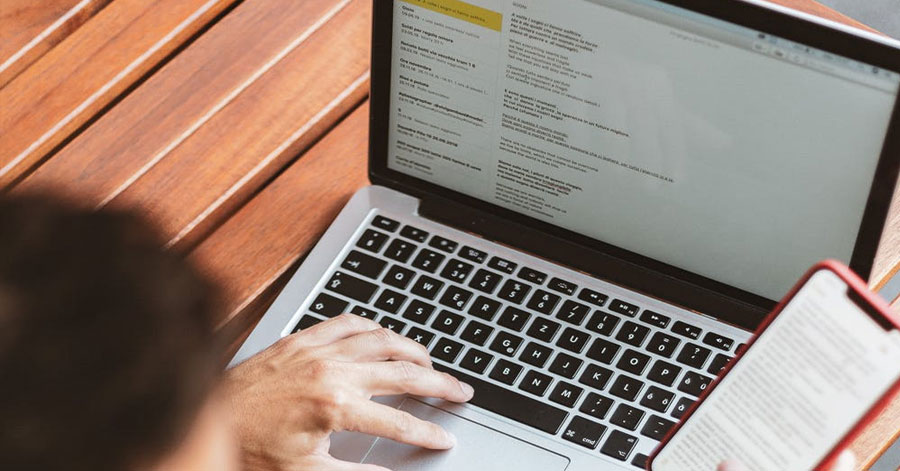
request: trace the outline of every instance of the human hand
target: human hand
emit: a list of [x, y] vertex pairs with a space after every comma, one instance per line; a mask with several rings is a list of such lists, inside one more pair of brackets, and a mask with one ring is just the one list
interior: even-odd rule
[[287, 471], [385, 471], [383, 467], [339, 461], [328, 454], [331, 433], [338, 431], [357, 431], [431, 449], [449, 449], [456, 444], [455, 438], [440, 427], [393, 408], [371, 401], [371, 397], [406, 394], [439, 398], [455, 402], [466, 402], [472, 398], [473, 389], [449, 375], [433, 370], [428, 351], [419, 344], [358, 316], [344, 315], [285, 338], [227, 373], [226, 388], [235, 416], [235, 426], [242, 450], [245, 469]]
[[[838, 457], [834, 464], [829, 471], [854, 471], [856, 464], [856, 459], [854, 454], [848, 450], [844, 450]], [[746, 471], [745, 467], [739, 463], [734, 461], [727, 461], [718, 466], [717, 471]]]

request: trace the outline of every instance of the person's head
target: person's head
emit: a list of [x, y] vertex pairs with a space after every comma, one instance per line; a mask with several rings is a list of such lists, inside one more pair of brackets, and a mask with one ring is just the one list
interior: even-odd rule
[[208, 412], [220, 369], [221, 353], [213, 332], [216, 289], [177, 255], [161, 250], [161, 241], [154, 230], [136, 214], [118, 211], [93, 212], [70, 207], [50, 197], [0, 198], [0, 463], [4, 469], [85, 471], [154, 469], [183, 454], [184, 445], [209, 447], [220, 424]]

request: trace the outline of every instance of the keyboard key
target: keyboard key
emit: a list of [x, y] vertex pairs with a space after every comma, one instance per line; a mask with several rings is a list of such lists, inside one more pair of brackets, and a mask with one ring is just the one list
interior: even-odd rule
[[396, 221], [380, 215], [374, 218], [372, 222], [372, 226], [384, 230], [388, 232], [394, 232], [400, 227], [400, 223]]
[[487, 340], [493, 332], [494, 328], [476, 321], [470, 321], [467, 325], [460, 337], [464, 340], [482, 347], [486, 344]]
[[551, 320], [540, 317], [536, 317], [534, 321], [529, 328], [526, 334], [531, 337], [545, 342], [550, 343], [561, 326], [557, 323]]
[[515, 355], [522, 343], [523, 339], [508, 333], [504, 331], [500, 331], [491, 344], [490, 348], [491, 350], [511, 357]]
[[714, 358], [707, 370], [710, 373], [716, 376], [718, 376], [732, 359], [733, 358], [724, 354], [717, 354]]
[[661, 413], [665, 413], [668, 409], [675, 397], [675, 394], [657, 387], [655, 386], [650, 386], [644, 396], [640, 403], [641, 405], [649, 408]]
[[581, 353], [590, 338], [590, 335], [584, 332], [571, 328], [566, 328], [557, 342], [557, 345], [565, 349], [575, 353]]
[[552, 350], [549, 348], [533, 342], [529, 342], [529, 344], [524, 348], [520, 358], [525, 363], [541, 368], [546, 364], [552, 354]]
[[563, 280], [559, 278], [552, 278], [548, 284], [548, 288], [555, 291], [560, 292], [567, 295], [573, 295], [577, 289], [577, 284]]
[[702, 331], [700, 328], [694, 326], [681, 321], [676, 321], [671, 330], [675, 333], [682, 336], [687, 337], [694, 340], [698, 339]]
[[408, 306], [404, 312], [403, 318], [410, 320], [422, 325], [426, 325], [431, 317], [435, 309], [435, 307], [415, 298]]
[[627, 434], [618, 430], [613, 430], [605, 443], [601, 449], [601, 453], [621, 461], [626, 461], [628, 457], [638, 442], [637, 438]]
[[676, 423], [656, 415], [652, 415], [641, 430], [641, 434], [654, 440], [661, 441]]
[[667, 327], [671, 320], [670, 318], [666, 316], [649, 310], [645, 310], [640, 316], [640, 320], [653, 326], [663, 329]]
[[441, 298], [440, 303], [446, 306], [457, 310], [462, 311], [471, 298], [473, 293], [457, 286], [450, 285], [445, 291], [444, 294]]
[[482, 296], [479, 296], [469, 308], [468, 313], [472, 315], [491, 322], [496, 315], [502, 303]]
[[658, 359], [654, 364], [647, 377], [652, 381], [665, 386], [671, 386], [674, 384], [675, 380], [682, 370], [682, 368]]
[[642, 375], [650, 361], [650, 356], [633, 350], [627, 349], [623, 354], [617, 364], [617, 368], [638, 376]]
[[375, 311], [362, 306], [355, 306], [351, 311], [351, 313], [355, 314], [361, 317], [371, 320], [376, 320], [379, 314]]
[[549, 397], [551, 401], [569, 408], [574, 407], [584, 390], [577, 386], [564, 382], [558, 382], [551, 393]]
[[537, 290], [531, 298], [527, 305], [527, 307], [531, 309], [547, 315], [551, 314], [553, 310], [561, 298], [557, 295], [548, 292], [543, 290]]
[[586, 305], [569, 300], [566, 300], [557, 313], [556, 317], [559, 319], [572, 324], [580, 326], [589, 313], [591, 309]]
[[583, 362], [583, 361], [567, 354], [563, 353], [558, 353], [554, 360], [549, 368], [550, 371], [556, 374], [570, 379], [574, 379]]
[[545, 273], [532, 269], [528, 267], [522, 267], [519, 272], [517, 276], [522, 279], [541, 286], [548, 276]]
[[436, 252], [426, 249], [422, 249], [411, 264], [414, 267], [430, 273], [435, 273], [439, 266], [446, 257]]
[[310, 315], [304, 315], [295, 327], [291, 334], [293, 334], [314, 326], [322, 322], [323, 321]]
[[694, 401], [687, 398], [681, 398], [676, 405], [671, 414], [671, 416], [678, 420], [680, 420], [694, 404]]
[[462, 381], [472, 386], [475, 390], [475, 395], [469, 403], [549, 434], [555, 435], [559, 431], [568, 415], [568, 413], [545, 402], [533, 399], [509, 389], [504, 388], [472, 376], [454, 371], [441, 365], [435, 365], [436, 369], [453, 375]]
[[514, 384], [523, 369], [521, 365], [502, 359], [500, 359], [495, 366], [490, 374], [490, 378], [511, 386]]
[[445, 338], [440, 338], [432, 350], [432, 356], [448, 363], [453, 363], [464, 348], [462, 344], [458, 342]]
[[625, 404], [620, 404], [610, 418], [610, 423], [629, 430], [636, 430], [645, 413], [641, 410]]
[[356, 246], [374, 253], [378, 253], [389, 238], [389, 236], [381, 232], [369, 229], [365, 231], [357, 243]]
[[383, 279], [384, 283], [400, 289], [406, 289], [406, 288], [415, 276], [415, 272], [409, 269], [394, 265], [389, 270]]
[[388, 246], [387, 250], [384, 251], [384, 256], [392, 260], [395, 260], [405, 264], [416, 250], [416, 244], [411, 243], [404, 240], [394, 239]]
[[494, 291], [501, 280], [502, 276], [484, 269], [479, 269], [475, 274], [469, 284], [470, 287], [485, 293], [490, 294]]
[[692, 343], [687, 343], [677, 358], [678, 362], [697, 369], [701, 369], [712, 352], [708, 349]]
[[310, 311], [331, 318], [346, 312], [349, 303], [325, 293], [320, 293], [309, 307]]
[[452, 253], [455, 251], [458, 246], [458, 243], [436, 235], [430, 239], [429, 246], [436, 248], [445, 252]]
[[625, 375], [619, 375], [610, 388], [610, 393], [628, 401], [634, 401], [645, 383]]
[[615, 338], [620, 341], [639, 348], [651, 330], [647, 327], [630, 321], [625, 323]]
[[730, 350], [734, 344], [734, 340], [714, 333], [710, 332], [704, 336], [703, 343], [710, 346], [726, 351]]
[[629, 316], [630, 317], [635, 317], [639, 309], [638, 306], [628, 303], [618, 299], [614, 299], [610, 304], [609, 309], [613, 312]]
[[401, 334], [407, 325], [406, 323], [395, 319], [388, 316], [386, 316], [378, 323], [383, 327], [392, 331], [396, 333]]
[[459, 256], [464, 259], [477, 263], [483, 263], [487, 258], [488, 254], [484, 252], [468, 246], [464, 246], [459, 252]]
[[450, 335], [455, 335], [458, 330], [461, 326], [464, 320], [464, 317], [446, 310], [442, 310], [432, 325], [433, 328], [443, 333]]
[[618, 345], [604, 339], [598, 338], [593, 343], [588, 351], [587, 356], [592, 359], [607, 364], [611, 364], [620, 347]]
[[593, 332], [606, 336], [610, 336], [616, 326], [619, 322], [620, 318], [614, 315], [600, 311], [596, 311], [587, 324], [587, 328]]
[[342, 268], [362, 275], [374, 279], [378, 278], [387, 264], [386, 262], [377, 258], [370, 256], [355, 250], [350, 252], [341, 265]]
[[552, 381], [550, 376], [531, 370], [526, 373], [526, 374], [518, 389], [520, 389], [540, 397], [544, 396]]
[[423, 243], [426, 241], [429, 234], [427, 232], [412, 226], [405, 226], [400, 233], [401, 236], [417, 242]]
[[531, 318], [531, 314], [522, 310], [508, 305], [498, 320], [497, 323], [501, 326], [520, 333], [524, 328], [527, 322]]
[[605, 305], [608, 300], [608, 296], [599, 292], [586, 288], [581, 290], [578, 296], [579, 299], [601, 307]]
[[612, 399], [593, 392], [587, 395], [587, 397], [579, 409], [580, 411], [593, 417], [599, 420], [604, 420], [615, 401]]
[[591, 450], [596, 449], [607, 427], [588, 420], [576, 415], [564, 430], [562, 437], [566, 440]]
[[411, 290], [412, 293], [416, 295], [433, 301], [436, 298], [437, 294], [444, 285], [443, 282], [424, 275], [419, 277]]
[[520, 305], [527, 295], [531, 288], [526, 284], [513, 280], [507, 280], [498, 294], [500, 298]]
[[591, 363], [587, 367], [578, 382], [598, 390], [603, 390], [613, 374], [613, 371]]
[[667, 358], [671, 358], [680, 343], [680, 339], [661, 332], [657, 332], [651, 339], [646, 348], [650, 352]]
[[646, 454], [637, 454], [632, 461], [632, 465], [643, 471], [644, 469], [645, 471], [649, 458]]
[[381, 310], [391, 313], [397, 313], [408, 297], [389, 289], [385, 289], [374, 304], [375, 307]]
[[692, 371], [688, 371], [683, 378], [678, 388], [679, 391], [698, 397], [704, 392], [713, 379], [699, 374]]
[[488, 267], [509, 274], [511, 274], [516, 270], [517, 264], [499, 257], [493, 257], [488, 264]]
[[435, 334], [424, 330], [417, 327], [413, 327], [407, 332], [406, 336], [416, 342], [426, 347], [430, 346], [430, 345], [434, 338]]
[[400, 239], [394, 239], [385, 251], [384, 256], [391, 259], [402, 263], [406, 263], [418, 247], [414, 244]]
[[471, 348], [466, 354], [460, 364], [461, 367], [470, 371], [480, 374], [484, 373], [490, 363], [494, 359], [493, 355], [487, 354]]
[[467, 278], [474, 266], [468, 263], [455, 259], [450, 260], [442, 271], [440, 276], [442, 277], [458, 283], [463, 283]]
[[368, 282], [341, 272], [336, 272], [326, 285], [326, 288], [331, 291], [350, 298], [364, 303], [368, 303], [378, 289], [377, 285]]

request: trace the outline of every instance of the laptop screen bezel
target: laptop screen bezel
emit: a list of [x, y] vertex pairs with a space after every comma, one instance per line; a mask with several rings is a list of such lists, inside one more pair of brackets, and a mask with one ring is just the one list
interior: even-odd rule
[[[622, 266], [642, 267], [630, 279], [627, 287], [651, 295], [679, 292], [677, 304], [752, 330], [776, 304], [777, 300], [769, 299], [621, 248], [388, 168], [394, 0], [373, 1], [372, 64], [370, 110], [369, 175], [372, 183], [393, 188], [423, 199], [433, 197], [438, 200], [458, 203], [572, 243], [587, 250], [596, 251], [623, 262]], [[900, 49], [820, 24], [757, 5], [740, 1], [704, 0], [659, 0], [666, 3], [893, 71], [900, 73]], [[900, 170], [900, 98], [895, 103], [893, 113], [849, 266], [865, 280], [871, 275], [878, 246], [886, 221]], [[566, 253], [555, 254], [554, 246], [545, 246], [539, 255], [550, 260], [566, 259]], [[582, 270], [604, 278], [604, 267], [579, 266]], [[678, 285], [664, 290], [662, 285], [678, 279]]]

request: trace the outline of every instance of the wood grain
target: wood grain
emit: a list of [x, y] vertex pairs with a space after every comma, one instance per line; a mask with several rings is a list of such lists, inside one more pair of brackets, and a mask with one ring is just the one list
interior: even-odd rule
[[2, 0], [0, 4], [0, 65], [0, 89], [16, 76], [82, 25], [112, 0]]
[[770, 2], [823, 18], [855, 27], [872, 32], [881, 33], [865, 24], [838, 12], [815, 1], [809, 0], [770, 0]]
[[209, 22], [235, 0], [117, 0], [109, 5], [17, 77], [0, 91], [0, 100], [5, 110], [0, 116], [0, 188], [7, 186], [21, 177], [47, 157], [49, 153], [174, 50]]
[[226, 308], [222, 321], [241, 322], [237, 318], [308, 252], [327, 228], [353, 193], [367, 183], [368, 107], [367, 102], [355, 111], [204, 241], [188, 257], [211, 276], [219, 280], [227, 293]]
[[68, 182], [74, 198], [99, 204], [137, 205], [159, 222], [179, 248], [190, 246], [248, 198], [284, 164], [326, 133], [334, 123], [362, 100], [368, 92], [370, 5], [366, 0], [350, 1], [319, 0], [296, 3], [290, 0], [250, 0], [240, 6], [15, 189], [21, 191]]

